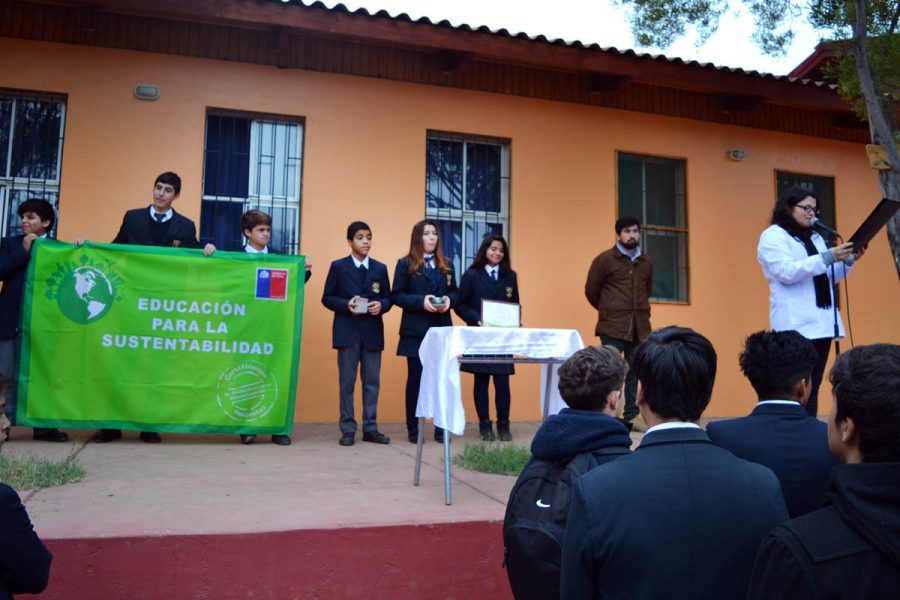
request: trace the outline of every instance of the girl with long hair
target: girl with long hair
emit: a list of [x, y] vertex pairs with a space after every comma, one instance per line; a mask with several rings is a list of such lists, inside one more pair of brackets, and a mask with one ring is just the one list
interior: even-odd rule
[[[461, 278], [458, 300], [455, 309], [458, 315], [470, 326], [481, 326], [481, 300], [494, 300], [519, 303], [519, 295], [516, 272], [511, 269], [508, 245], [503, 236], [491, 234], [485, 237], [470, 267]], [[512, 364], [463, 364], [459, 370], [474, 374], [474, 401], [479, 420], [479, 430], [482, 441], [495, 441], [489, 408], [489, 384], [492, 377], [494, 381], [495, 401], [497, 424], [497, 435], [501, 441], [512, 441], [509, 426], [510, 396], [509, 376], [515, 372]]]
[[[416, 443], [418, 436], [418, 420], [415, 415], [422, 372], [422, 365], [418, 353], [421, 343], [429, 328], [453, 325], [449, 309], [457, 301], [457, 287], [452, 263], [444, 256], [439, 233], [435, 222], [427, 218], [415, 224], [411, 234], [409, 253], [398, 260], [394, 274], [391, 295], [393, 303], [402, 308], [400, 335], [397, 354], [407, 358], [408, 374], [405, 393], [406, 421], [409, 442]], [[435, 441], [443, 442], [443, 430], [435, 427], [434, 437]]]

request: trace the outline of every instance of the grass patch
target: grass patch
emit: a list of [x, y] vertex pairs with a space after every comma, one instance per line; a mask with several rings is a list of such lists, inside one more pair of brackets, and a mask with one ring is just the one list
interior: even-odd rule
[[79, 481], [84, 477], [85, 471], [82, 465], [78, 462], [73, 453], [61, 461], [55, 461], [44, 458], [31, 456], [15, 456], [0, 454], [0, 481], [18, 490], [36, 490], [49, 487], [59, 486]]
[[453, 463], [465, 469], [484, 473], [517, 476], [521, 473], [531, 456], [530, 450], [515, 444], [505, 443], [480, 443], [475, 445], [466, 444], [462, 452], [453, 458]]

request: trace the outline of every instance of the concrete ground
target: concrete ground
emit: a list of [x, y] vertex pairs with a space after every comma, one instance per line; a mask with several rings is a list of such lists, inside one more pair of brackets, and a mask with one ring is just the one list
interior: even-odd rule
[[[444, 505], [442, 445], [433, 442], [431, 423], [427, 424], [420, 487], [412, 486], [416, 446], [407, 442], [403, 424], [384, 425], [381, 430], [393, 439], [388, 446], [362, 442], [360, 432], [353, 447], [338, 446], [339, 432], [335, 425], [296, 425], [291, 446], [283, 447], [270, 443], [269, 436], [260, 436], [254, 445], [240, 445], [237, 436], [164, 434], [162, 444], [143, 444], [134, 432], [125, 432], [125, 439], [105, 444], [89, 443], [90, 431], [69, 431], [71, 442], [62, 444], [32, 441], [30, 428], [14, 428], [2, 451], [15, 456], [26, 454], [61, 459], [74, 452], [86, 471], [86, 477], [78, 483], [35, 491], [20, 491], [38, 534], [45, 539], [249, 533], [309, 529], [450, 523], [503, 520], [507, 497], [516, 477], [481, 474], [454, 467], [452, 471], [453, 505]], [[540, 423], [513, 423], [514, 443], [528, 447]], [[452, 455], [477, 442], [477, 426], [469, 424], [463, 437], [452, 436]]]

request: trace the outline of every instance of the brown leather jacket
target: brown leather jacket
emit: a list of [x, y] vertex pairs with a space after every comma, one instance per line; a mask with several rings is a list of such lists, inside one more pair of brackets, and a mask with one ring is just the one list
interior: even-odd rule
[[649, 298], [652, 293], [653, 277], [652, 260], [643, 253], [633, 262], [615, 246], [596, 257], [590, 267], [585, 285], [585, 297], [598, 311], [598, 320], [595, 330], [595, 334], [626, 340], [632, 340], [632, 331], [636, 329], [638, 339], [642, 341], [648, 337], [651, 331]]

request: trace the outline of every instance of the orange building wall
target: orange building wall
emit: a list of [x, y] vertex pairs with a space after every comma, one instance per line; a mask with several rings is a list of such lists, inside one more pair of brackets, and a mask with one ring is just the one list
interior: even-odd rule
[[[756, 243], [775, 201], [775, 169], [835, 177], [839, 229], [850, 233], [880, 198], [876, 181], [861, 146], [814, 138], [578, 105], [371, 79], [191, 58], [0, 38], [0, 87], [68, 94], [59, 217], [59, 239], [113, 239], [125, 210], [149, 204], [154, 177], [164, 170], [176, 170], [185, 181], [176, 208], [194, 220], [199, 219], [205, 113], [210, 107], [305, 117], [301, 246], [314, 262], [314, 277], [307, 286], [296, 420], [304, 422], [337, 422], [337, 357], [330, 344], [331, 314], [319, 303], [329, 261], [347, 254], [345, 226], [354, 219], [366, 220], [374, 230], [373, 256], [392, 267], [407, 250], [411, 225], [424, 215], [425, 132], [438, 130], [512, 139], [510, 252], [520, 279], [525, 326], [577, 328], [586, 343], [592, 343], [596, 314], [583, 297], [584, 278], [592, 257], [613, 244], [616, 209], [616, 151], [684, 158], [687, 162], [690, 304], [653, 304], [653, 326], [676, 324], [693, 327], [713, 340], [720, 356], [719, 373], [708, 417], [746, 414], [756, 399], [737, 368], [736, 357], [747, 333], [768, 327], [767, 287], [756, 260]], [[900, 341], [900, 287], [884, 235], [879, 235], [850, 278], [853, 333], [857, 344]], [[395, 356], [400, 310], [385, 316], [386, 339], [379, 415], [380, 421], [402, 422], [405, 360]], [[538, 368], [521, 366], [513, 380], [513, 420], [538, 419]], [[136, 101], [131, 92], [136, 83], [158, 84], [162, 96], [155, 102]], [[725, 152], [735, 146], [748, 151], [745, 162], [729, 162]], [[475, 417], [470, 392], [464, 398], [470, 422]], [[822, 413], [830, 408], [823, 385]]]

